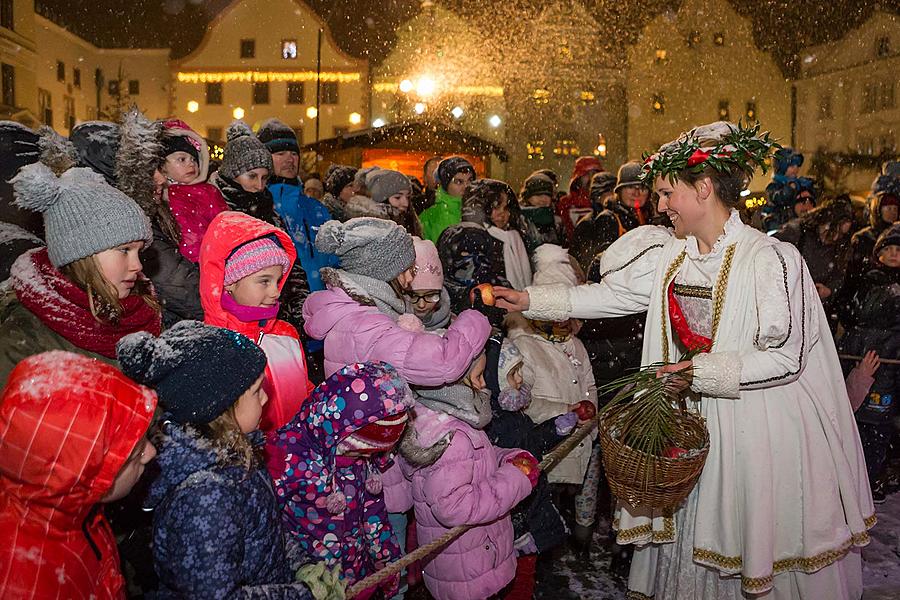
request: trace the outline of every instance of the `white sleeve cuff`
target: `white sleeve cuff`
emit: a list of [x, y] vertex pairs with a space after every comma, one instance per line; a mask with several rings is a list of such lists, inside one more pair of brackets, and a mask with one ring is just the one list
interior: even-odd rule
[[736, 352], [715, 352], [713, 353], [700, 353], [693, 358], [693, 376], [691, 388], [692, 390], [705, 396], [720, 398], [740, 398], [740, 378], [742, 363], [740, 354]]
[[530, 309], [522, 313], [528, 319], [544, 321], [563, 321], [570, 318], [571, 308], [569, 297], [570, 286], [563, 284], [531, 286], [525, 288], [529, 295]]

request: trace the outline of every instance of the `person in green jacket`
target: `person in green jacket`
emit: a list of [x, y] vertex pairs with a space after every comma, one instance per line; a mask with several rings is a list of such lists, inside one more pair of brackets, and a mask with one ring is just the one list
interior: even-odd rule
[[419, 217], [422, 226], [424, 238], [436, 243], [442, 232], [447, 228], [461, 222], [462, 194], [468, 184], [476, 179], [477, 175], [473, 166], [468, 160], [459, 156], [452, 156], [441, 161], [436, 172], [438, 183], [434, 205], [422, 212]]

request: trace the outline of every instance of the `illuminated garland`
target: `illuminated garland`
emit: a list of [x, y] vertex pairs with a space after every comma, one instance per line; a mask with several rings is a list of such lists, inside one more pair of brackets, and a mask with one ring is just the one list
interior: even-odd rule
[[360, 73], [346, 72], [322, 72], [318, 74], [314, 71], [285, 72], [281, 71], [236, 71], [234, 72], [177, 72], [177, 80], [182, 83], [272, 82], [299, 82], [314, 81], [318, 78], [324, 82], [332, 82], [347, 83], [360, 81]]
[[759, 133], [760, 125], [744, 126], [739, 122], [736, 126], [729, 123], [715, 124], [711, 127], [726, 127], [730, 130], [712, 147], [701, 147], [702, 134], [710, 131], [710, 126], [698, 127], [682, 135], [676, 140], [664, 145], [655, 153], [651, 155], [644, 154], [644, 163], [640, 177], [643, 184], [651, 188], [656, 177], [664, 177], [673, 182], [677, 179], [678, 174], [686, 170], [699, 175], [706, 167], [711, 167], [720, 172], [731, 172], [736, 168], [751, 176], [757, 165], [764, 173], [768, 170], [767, 160], [772, 151], [782, 147], [771, 138], [769, 132]]
[[[502, 97], [505, 89], [501, 86], [489, 86], [485, 85], [479, 86], [467, 86], [461, 85], [442, 88], [445, 93], [474, 96]], [[399, 91], [399, 84], [392, 82], [378, 82], [373, 85], [373, 91], [378, 92], [395, 92]]]

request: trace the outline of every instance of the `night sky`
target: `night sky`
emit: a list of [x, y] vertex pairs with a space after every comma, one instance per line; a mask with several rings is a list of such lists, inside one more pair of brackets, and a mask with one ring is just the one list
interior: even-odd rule
[[[207, 23], [231, 0], [134, 0], [127, 2], [112, 0], [38, 0], [50, 11], [71, 30], [101, 46], [171, 47], [175, 58], [186, 55], [200, 42]], [[878, 5], [887, 10], [900, 13], [900, 0], [761, 0], [729, 0], [738, 12], [752, 19], [757, 43], [763, 49], [771, 52], [788, 75], [796, 72], [798, 53], [803, 47], [838, 38], [867, 19]], [[377, 62], [387, 54], [395, 40], [396, 27], [419, 10], [421, 0], [309, 0], [309, 5], [327, 20], [337, 41], [348, 53]], [[638, 2], [631, 0], [581, 0], [601, 26], [596, 33], [599, 47], [619, 47], [633, 41], [644, 25], [662, 11], [676, 10], [680, 2], [649, 0]], [[549, 0], [443, 0], [438, 3], [475, 18], [474, 23], [497, 23], [498, 17], [528, 20]]]

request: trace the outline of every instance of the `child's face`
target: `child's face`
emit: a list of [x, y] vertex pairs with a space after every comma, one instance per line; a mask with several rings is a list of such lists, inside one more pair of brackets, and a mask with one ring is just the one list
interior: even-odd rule
[[542, 207], [550, 207], [552, 203], [552, 197], [548, 194], [541, 194], [539, 195], [531, 196], [527, 202], [529, 206]]
[[649, 190], [641, 185], [631, 185], [620, 188], [619, 193], [623, 203], [627, 206], [636, 209], [642, 208], [649, 198]]
[[269, 173], [268, 169], [264, 168], [256, 168], [241, 174], [234, 179], [246, 192], [257, 193], [264, 190], [268, 181]]
[[339, 195], [339, 200], [343, 202], [349, 201], [353, 196], [355, 192], [355, 187], [352, 183], [345, 186], [341, 191]]
[[265, 374], [263, 374], [243, 393], [234, 405], [234, 414], [236, 422], [243, 433], [249, 433], [257, 429], [261, 418], [263, 406], [268, 402], [268, 397], [262, 385]]
[[411, 289], [411, 285], [415, 277], [415, 268], [416, 270], [415, 264], [409, 268], [398, 275], [396, 279], [402, 290], [407, 290]]
[[183, 151], [176, 151], [166, 157], [165, 162], [161, 168], [162, 173], [167, 177], [177, 183], [184, 184], [190, 183], [196, 178], [199, 173], [199, 165], [192, 155]]
[[409, 209], [409, 199], [410, 193], [407, 189], [402, 191], [389, 197], [388, 201], [391, 206], [405, 212]]
[[100, 501], [106, 503], [117, 501], [125, 497], [139, 480], [146, 466], [157, 454], [155, 447], [144, 435], [137, 443], [128, 458], [119, 471], [111, 487]]
[[882, 220], [887, 223], [892, 223], [898, 220], [898, 208], [900, 208], [897, 204], [885, 204], [883, 200], [880, 208], [880, 212]]
[[466, 377], [466, 383], [472, 388], [477, 391], [483, 390], [486, 386], [484, 378], [484, 373], [486, 365], [486, 357], [483, 353], [472, 365]]
[[135, 241], [102, 251], [95, 255], [101, 274], [115, 289], [119, 299], [123, 299], [129, 296], [142, 269], [139, 253], [144, 245], [143, 241]]
[[440, 302], [441, 294], [441, 290], [412, 290], [405, 293], [413, 308], [414, 314], [421, 319], [433, 313]]
[[510, 387], [517, 390], [520, 388], [524, 381], [522, 373], [522, 364], [524, 363], [520, 363], [517, 365], [507, 373], [507, 382]]
[[888, 267], [892, 268], [896, 268], [900, 267], [900, 246], [896, 245], [889, 245], [882, 249], [879, 255], [879, 262]]
[[508, 199], [506, 194], [502, 194], [499, 202], [492, 210], [490, 216], [491, 223], [497, 228], [505, 230], [509, 223], [510, 215]]
[[256, 307], [271, 307], [279, 300], [280, 292], [278, 284], [283, 274], [283, 267], [279, 265], [273, 265], [241, 279], [225, 287], [226, 291], [231, 294], [236, 303], [243, 306]]

